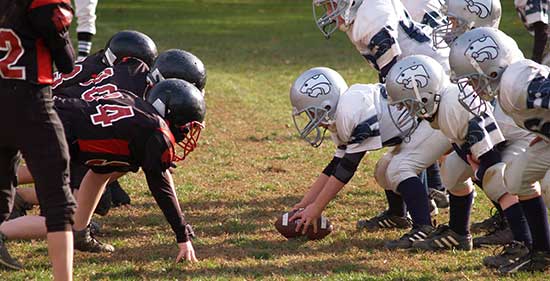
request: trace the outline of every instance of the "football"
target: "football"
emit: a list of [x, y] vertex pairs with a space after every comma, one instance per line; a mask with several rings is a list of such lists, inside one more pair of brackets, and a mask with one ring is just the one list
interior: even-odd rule
[[322, 216], [316, 221], [317, 227], [317, 233], [314, 233], [312, 224], [309, 226], [305, 235], [300, 232], [295, 231], [297, 225], [300, 221], [300, 218], [292, 222], [288, 220], [298, 211], [294, 211], [290, 212], [286, 212], [277, 219], [275, 223], [275, 227], [280, 234], [289, 239], [300, 237], [305, 237], [309, 240], [318, 240], [322, 239], [328, 235], [332, 232], [333, 227], [331, 223], [326, 217]]

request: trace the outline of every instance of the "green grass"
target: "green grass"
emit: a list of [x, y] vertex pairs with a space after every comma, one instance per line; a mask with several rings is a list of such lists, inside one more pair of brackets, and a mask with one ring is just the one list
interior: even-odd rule
[[[177, 192], [188, 221], [193, 224], [199, 237], [193, 242], [200, 262], [196, 264], [173, 264], [177, 250], [172, 232], [150, 195], [143, 174], [128, 175], [121, 182], [133, 199], [133, 210], [114, 209], [107, 217], [98, 219], [104, 224], [103, 240], [115, 245], [117, 251], [111, 255], [75, 253], [75, 280], [235, 280], [498, 280], [502, 279], [481, 265], [482, 258], [492, 253], [493, 249], [456, 252], [419, 254], [399, 251], [386, 251], [382, 246], [385, 240], [399, 237], [401, 232], [355, 233], [354, 228], [357, 219], [375, 215], [385, 207], [383, 194], [373, 178], [373, 168], [381, 152], [370, 153], [355, 177], [324, 212], [336, 224], [335, 232], [324, 240], [316, 242], [287, 241], [276, 232], [272, 225], [278, 215], [298, 201], [303, 193], [331, 158], [333, 149], [329, 141], [316, 150], [297, 138], [290, 116], [288, 90], [292, 82], [302, 71], [315, 66], [328, 66], [340, 72], [350, 84], [376, 82], [376, 76], [343, 34], [339, 33], [330, 40], [325, 40], [314, 24], [311, 14], [311, 1], [223, 0], [158, 0], [154, 1], [124, 0], [101, 0], [98, 9], [98, 34], [94, 42], [94, 49], [99, 49], [114, 32], [123, 29], [135, 29], [149, 34], [156, 42], [160, 50], [179, 48], [190, 50], [203, 60], [208, 69], [207, 98], [207, 126], [198, 148], [177, 170], [175, 177]], [[46, 254], [46, 245], [43, 241], [9, 242], [9, 247], [15, 257], [25, 263], [26, 269], [20, 272], [0, 271], [0, 280], [43, 280], [52, 278]], [[511, 1], [504, 1], [503, 29], [513, 35], [529, 57], [532, 40], [516, 17]], [[488, 202], [479, 191], [473, 211], [474, 221], [488, 216]], [[521, 274], [507, 280], [543, 280], [547, 278], [541, 274]], [[447, 221], [447, 212], [436, 217], [440, 223]]]

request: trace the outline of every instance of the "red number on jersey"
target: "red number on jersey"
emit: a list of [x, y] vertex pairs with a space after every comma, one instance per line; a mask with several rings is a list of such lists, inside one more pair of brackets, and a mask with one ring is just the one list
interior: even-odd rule
[[133, 108], [130, 106], [108, 105], [98, 105], [96, 108], [98, 113], [91, 115], [92, 124], [97, 125], [101, 125], [102, 127], [106, 127], [110, 126], [115, 122], [122, 119], [134, 116]]
[[94, 84], [98, 84], [109, 77], [113, 76], [114, 74], [113, 68], [110, 67], [105, 69], [94, 78], [91, 79], [85, 82], [80, 83], [80, 85], [85, 87]]
[[54, 75], [54, 80], [52, 84], [52, 89], [54, 89], [64, 82], [65, 81], [72, 79], [78, 75], [82, 70], [83, 69], [82, 65], [78, 64], [76, 64], [72, 72], [67, 74], [64, 74], [60, 72], [55, 72]]
[[119, 92], [117, 92], [118, 88], [115, 84], [107, 84], [95, 87], [94, 87], [82, 93], [81, 98], [85, 101], [89, 102], [102, 99], [111, 99], [120, 97], [123, 95]]
[[7, 52], [4, 57], [0, 59], [0, 77], [7, 79], [19, 79], [23, 80], [26, 79], [25, 67], [21, 66], [13, 66], [22, 56], [24, 52], [20, 38], [15, 33], [13, 30], [9, 29], [0, 28], [0, 51]]

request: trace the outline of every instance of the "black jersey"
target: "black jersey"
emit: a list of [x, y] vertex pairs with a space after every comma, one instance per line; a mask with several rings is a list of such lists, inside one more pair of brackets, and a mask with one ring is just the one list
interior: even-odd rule
[[[130, 92], [141, 98], [143, 98], [148, 88], [147, 77], [149, 70], [148, 66], [142, 61], [136, 58], [132, 58], [128, 57], [123, 59], [121, 62], [111, 67], [106, 67], [95, 74], [90, 75], [90, 70], [93, 66], [85, 64], [75, 66], [75, 71], [79, 69], [84, 72], [89, 73], [81, 76], [77, 73], [71, 78], [63, 81], [53, 90], [53, 94], [57, 96], [76, 98], [80, 98], [86, 101], [91, 101], [105, 95], [109, 95], [122, 89]], [[87, 79], [81, 79], [87, 75], [92, 76]]]
[[72, 86], [77, 85], [82, 82], [84, 82], [96, 77], [103, 70], [109, 66], [103, 62], [103, 55], [105, 51], [101, 50], [87, 57], [83, 60], [76, 63], [74, 68], [72, 72], [68, 73], [55, 72], [52, 85], [53, 90]]
[[0, 0], [0, 75], [2, 79], [10, 79], [25, 80], [37, 84], [52, 84], [52, 60], [61, 72], [67, 73], [73, 71], [74, 61], [74, 51], [70, 41], [68, 29], [72, 20], [73, 12], [69, 0]]
[[102, 173], [136, 171], [141, 167], [145, 174], [150, 189], [155, 199], [175, 233], [178, 242], [184, 242], [189, 239], [185, 224], [168, 169], [174, 157], [174, 138], [165, 122], [148, 102], [128, 92], [122, 90], [87, 101], [79, 98], [65, 98], [57, 95], [54, 101], [55, 108], [63, 124], [73, 160], [84, 164], [95, 172]]

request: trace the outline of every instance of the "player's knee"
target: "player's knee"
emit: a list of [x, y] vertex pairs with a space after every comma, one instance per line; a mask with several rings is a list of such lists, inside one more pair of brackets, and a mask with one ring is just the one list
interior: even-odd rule
[[388, 181], [389, 189], [396, 191], [398, 185], [403, 181], [409, 178], [418, 176], [415, 168], [406, 161], [393, 161], [389, 164], [387, 169], [386, 174]]
[[391, 159], [391, 155], [385, 154], [380, 158], [376, 164], [375, 169], [375, 174], [374, 174], [376, 182], [384, 189], [389, 189], [389, 188], [386, 177], [386, 172]]
[[73, 196], [65, 196], [66, 198], [61, 198], [57, 199], [58, 203], [53, 204], [49, 204], [43, 208], [42, 214], [46, 219], [46, 223], [47, 231], [50, 232], [66, 231], [70, 230], [73, 223], [73, 217], [76, 206]]
[[458, 193], [461, 194], [468, 190], [472, 190], [475, 188], [471, 179], [467, 179], [466, 181], [460, 182], [456, 182], [452, 185], [445, 185], [447, 189], [450, 193], [454, 194]]

